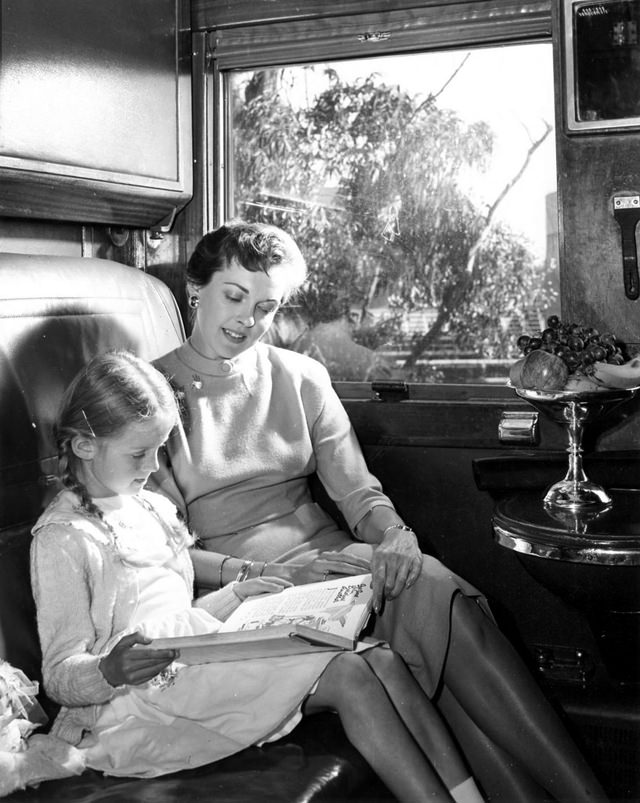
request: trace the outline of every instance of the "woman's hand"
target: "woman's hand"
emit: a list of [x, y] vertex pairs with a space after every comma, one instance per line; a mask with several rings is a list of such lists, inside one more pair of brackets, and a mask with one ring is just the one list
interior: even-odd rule
[[292, 584], [297, 585], [324, 581], [330, 576], [353, 576], [368, 573], [371, 569], [369, 560], [350, 553], [346, 551], [326, 551], [320, 553], [312, 560], [304, 564], [289, 563], [283, 564], [267, 564], [267, 572], [289, 580]]
[[148, 644], [152, 641], [138, 633], [133, 633], [122, 638], [109, 653], [99, 663], [99, 667], [108, 683], [114, 687], [125, 685], [140, 685], [150, 680], [162, 671], [179, 656], [179, 651], [165, 649], [161, 650], [144, 648], [144, 646], [135, 646]]
[[250, 579], [236, 583], [233, 587], [234, 593], [242, 600], [254, 596], [281, 592], [283, 589], [292, 586], [291, 582], [283, 578], [269, 576]]
[[422, 556], [415, 533], [395, 528], [388, 530], [384, 538], [374, 549], [371, 568], [373, 592], [373, 606], [376, 613], [380, 611], [384, 599], [394, 599], [406, 588], [410, 587], [418, 578], [422, 567]]

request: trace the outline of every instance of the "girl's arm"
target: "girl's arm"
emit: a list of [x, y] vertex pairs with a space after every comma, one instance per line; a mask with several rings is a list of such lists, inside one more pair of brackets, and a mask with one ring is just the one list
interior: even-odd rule
[[[219, 589], [237, 579], [247, 562], [239, 558], [198, 548], [191, 548], [190, 553], [195, 575], [196, 585], [203, 591]], [[267, 564], [262, 561], [255, 561], [245, 568], [249, 571], [245, 579], [258, 577], [264, 575]]]
[[220, 621], [225, 621], [236, 608], [248, 597], [260, 595], [277, 593], [290, 586], [290, 582], [274, 577], [261, 577], [240, 582], [233, 582], [221, 590], [212, 592], [199, 598], [194, 602], [194, 606], [205, 610]]
[[31, 548], [31, 580], [37, 612], [38, 629], [41, 647], [44, 685], [49, 696], [60, 704], [71, 706], [105, 703], [115, 695], [115, 688], [108, 683], [100, 669], [100, 662], [107, 650], [108, 635], [104, 637], [104, 653], [98, 647], [98, 636], [90, 613], [91, 597], [90, 581], [92, 576], [82, 536], [75, 528], [52, 524], [44, 527], [34, 537]]

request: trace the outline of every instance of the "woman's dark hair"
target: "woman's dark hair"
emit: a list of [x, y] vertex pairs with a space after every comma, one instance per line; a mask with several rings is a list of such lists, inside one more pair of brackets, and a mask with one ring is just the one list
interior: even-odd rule
[[196, 287], [206, 286], [214, 273], [223, 270], [236, 260], [247, 271], [269, 273], [270, 267], [279, 266], [288, 268], [291, 275], [290, 294], [299, 288], [306, 279], [307, 270], [305, 261], [297, 245], [289, 234], [275, 226], [258, 223], [251, 223], [240, 220], [231, 220], [204, 236], [197, 245], [187, 265], [186, 276], [187, 282]]

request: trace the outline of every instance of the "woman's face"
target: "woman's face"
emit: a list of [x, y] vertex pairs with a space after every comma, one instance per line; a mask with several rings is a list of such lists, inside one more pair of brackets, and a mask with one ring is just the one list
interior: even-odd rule
[[230, 359], [251, 348], [267, 331], [273, 322], [274, 316], [290, 289], [290, 280], [286, 267], [273, 266], [269, 273], [248, 271], [234, 260], [225, 269], [215, 272], [206, 287], [189, 288], [199, 296], [199, 305], [191, 339], [194, 347], [206, 357]]

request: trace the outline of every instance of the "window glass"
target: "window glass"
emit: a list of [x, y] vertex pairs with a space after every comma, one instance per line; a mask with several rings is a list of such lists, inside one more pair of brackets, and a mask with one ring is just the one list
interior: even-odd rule
[[228, 185], [232, 215], [281, 225], [296, 238], [309, 264], [309, 278], [303, 294], [279, 314], [272, 335], [275, 343], [310, 354], [325, 363], [335, 381], [397, 379], [414, 382], [505, 383], [519, 334], [536, 330], [557, 307], [557, 233], [552, 54], [549, 42], [363, 59], [227, 73], [231, 113]]

